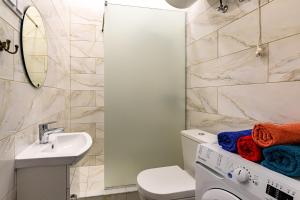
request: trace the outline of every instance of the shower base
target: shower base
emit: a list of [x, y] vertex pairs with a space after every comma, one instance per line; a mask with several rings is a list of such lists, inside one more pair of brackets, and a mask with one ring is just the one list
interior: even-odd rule
[[70, 172], [71, 194], [76, 194], [79, 200], [101, 200], [105, 199], [110, 200], [108, 199], [127, 200], [139, 200], [136, 186], [128, 186], [120, 188], [108, 189], [104, 189], [104, 165], [100, 165], [96, 166], [90, 166], [71, 168]]

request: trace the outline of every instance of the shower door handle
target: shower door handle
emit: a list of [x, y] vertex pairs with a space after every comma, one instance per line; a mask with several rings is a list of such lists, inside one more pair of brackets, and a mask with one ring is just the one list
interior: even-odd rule
[[[102, 23], [102, 31], [101, 29], [102, 33], [104, 33], [105, 19], [105, 8], [104, 9]], [[108, 5], [107, 1], [105, 1], [105, 7]]]

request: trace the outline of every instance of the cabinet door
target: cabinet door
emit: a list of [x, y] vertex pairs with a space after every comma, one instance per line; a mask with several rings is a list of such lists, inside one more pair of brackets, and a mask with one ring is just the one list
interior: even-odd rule
[[67, 166], [53, 166], [49, 167], [40, 167], [17, 169], [17, 199], [20, 200], [67, 200], [67, 185], [68, 181], [67, 180], [68, 176], [67, 171]]

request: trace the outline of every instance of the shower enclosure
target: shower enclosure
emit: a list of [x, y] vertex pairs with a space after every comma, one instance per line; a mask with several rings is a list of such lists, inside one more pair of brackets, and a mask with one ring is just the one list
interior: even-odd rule
[[105, 188], [136, 184], [136, 177], [139, 172], [145, 169], [173, 165], [182, 165], [182, 156], [180, 136], [180, 131], [185, 128], [185, 12], [145, 8], [108, 4], [106, 8], [104, 34], [105, 66], [105, 161]]

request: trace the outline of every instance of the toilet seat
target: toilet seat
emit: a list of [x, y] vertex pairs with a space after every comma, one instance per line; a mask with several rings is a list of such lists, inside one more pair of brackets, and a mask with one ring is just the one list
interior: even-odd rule
[[143, 171], [138, 175], [137, 180], [139, 191], [142, 195], [149, 199], [156, 200], [164, 200], [183, 199], [188, 198], [195, 197], [195, 181], [193, 177], [188, 174], [188, 173], [177, 166], [172, 166], [168, 167], [156, 168]]

